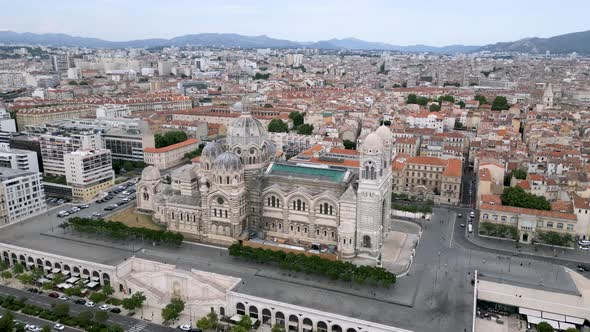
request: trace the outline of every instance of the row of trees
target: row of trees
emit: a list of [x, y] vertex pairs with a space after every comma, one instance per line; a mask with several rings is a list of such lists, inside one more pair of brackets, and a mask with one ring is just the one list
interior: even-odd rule
[[[293, 122], [293, 128], [298, 134], [305, 135], [311, 135], [314, 129], [313, 125], [304, 123], [304, 119], [305, 113], [301, 113], [297, 111], [289, 113], [289, 117]], [[268, 128], [268, 132], [289, 132], [288, 124], [280, 119], [276, 118], [269, 123]]]
[[130, 227], [120, 222], [106, 221], [97, 219], [87, 218], [73, 217], [62, 223], [59, 227], [66, 229], [71, 229], [78, 232], [85, 233], [100, 234], [116, 240], [121, 240], [140, 239], [163, 244], [178, 246], [182, 243], [184, 236], [179, 233], [162, 230], [156, 230], [139, 227]]
[[[553, 332], [555, 331], [553, 327], [548, 323], [544, 321], [542, 321], [536, 326], [536, 330], [539, 332]], [[569, 328], [564, 331], [565, 332], [578, 332], [578, 329], [574, 328]]]
[[516, 226], [501, 224], [497, 224], [489, 222], [481, 222], [479, 226], [479, 234], [484, 235], [502, 238], [506, 238], [516, 240], [518, 239], [518, 234]]
[[571, 246], [574, 242], [574, 237], [570, 234], [564, 234], [553, 231], [537, 231], [537, 237], [539, 241], [545, 244], [559, 246], [567, 247]]
[[253, 77], [254, 80], [266, 80], [270, 77], [270, 73], [256, 73]]
[[354, 281], [361, 284], [366, 281], [375, 285], [380, 285], [387, 287], [396, 282], [396, 276], [392, 273], [380, 267], [364, 266], [358, 266], [348, 262], [327, 260], [316, 255], [307, 256], [303, 254], [286, 253], [282, 251], [278, 251], [260, 248], [255, 248], [238, 244], [234, 244], [229, 247], [229, 253], [231, 256], [240, 257], [260, 263], [273, 263], [284, 269], [292, 270], [297, 272], [301, 271], [310, 274], [314, 274], [328, 277], [334, 280]]
[[276, 118], [271, 120], [268, 126], [268, 131], [271, 132], [285, 132], [285, 133], [289, 132], [288, 124], [280, 119]]
[[189, 138], [186, 133], [182, 131], [170, 131], [163, 134], [155, 134], [154, 138], [155, 140], [155, 144], [156, 148], [159, 148], [168, 146], [185, 141]]
[[196, 150], [193, 151], [185, 154], [184, 156], [185, 158], [190, 160], [191, 159], [197, 157], [201, 155], [202, 151], [206, 144], [205, 143], [201, 143]]
[[[89, 310], [82, 311], [75, 317], [70, 315], [70, 306], [66, 303], [52, 304], [51, 309], [45, 309], [35, 305], [30, 304], [26, 304], [27, 298], [16, 299], [13, 295], [6, 297], [0, 297], [0, 305], [7, 310], [0, 320], [0, 331], [25, 331], [23, 324], [16, 324], [14, 321], [15, 318], [12, 312], [21, 312], [26, 315], [33, 316], [53, 322], [58, 322], [65, 325], [91, 332], [123, 332], [123, 329], [117, 325], [106, 325], [109, 316], [107, 312], [103, 311], [99, 311], [93, 312]], [[50, 325], [42, 328], [43, 332], [51, 331]]]
[[518, 187], [509, 187], [505, 188], [501, 196], [501, 200], [503, 205], [518, 207], [535, 209], [540, 210], [551, 210], [551, 205], [548, 200], [544, 197], [525, 192], [522, 188]]

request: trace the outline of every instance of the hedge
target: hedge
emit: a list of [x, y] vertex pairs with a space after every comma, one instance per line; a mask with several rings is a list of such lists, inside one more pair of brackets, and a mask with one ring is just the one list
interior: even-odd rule
[[239, 257], [260, 263], [269, 263], [278, 265], [280, 268], [297, 272], [301, 271], [310, 274], [314, 274], [328, 277], [333, 280], [354, 281], [361, 284], [366, 281], [373, 284], [388, 287], [396, 282], [396, 275], [381, 267], [365, 266], [358, 266], [348, 262], [328, 260], [315, 255], [309, 256], [302, 254], [286, 253], [282, 251], [250, 247], [239, 244], [232, 244], [229, 248], [229, 255]]

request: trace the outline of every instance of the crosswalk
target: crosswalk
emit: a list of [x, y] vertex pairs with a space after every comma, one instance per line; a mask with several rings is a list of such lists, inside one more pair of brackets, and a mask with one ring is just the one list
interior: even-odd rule
[[149, 322], [141, 321], [139, 322], [126, 331], [127, 332], [139, 332], [143, 330], [148, 324], [148, 323]]

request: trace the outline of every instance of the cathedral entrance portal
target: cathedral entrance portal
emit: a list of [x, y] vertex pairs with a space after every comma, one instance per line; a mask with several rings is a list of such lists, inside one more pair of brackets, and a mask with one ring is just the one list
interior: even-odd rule
[[367, 235], [366, 235], [364, 236], [363, 237], [362, 246], [365, 248], [371, 248], [371, 237]]

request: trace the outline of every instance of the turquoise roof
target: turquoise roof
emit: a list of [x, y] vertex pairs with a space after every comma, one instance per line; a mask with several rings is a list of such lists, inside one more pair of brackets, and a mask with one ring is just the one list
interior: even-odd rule
[[270, 169], [269, 174], [273, 175], [294, 176], [299, 176], [304, 178], [313, 179], [325, 180], [333, 182], [339, 182], [343, 180], [347, 170], [343, 169], [331, 168], [321, 168], [298, 165], [290, 164], [273, 164], [272, 168]]

